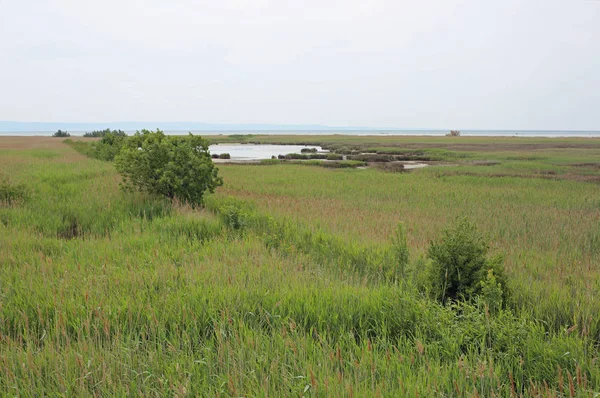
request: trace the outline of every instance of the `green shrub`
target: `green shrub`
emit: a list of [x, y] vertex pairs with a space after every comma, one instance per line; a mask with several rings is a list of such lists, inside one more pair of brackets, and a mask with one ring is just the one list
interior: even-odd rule
[[96, 130], [91, 132], [87, 132], [83, 134], [83, 137], [89, 138], [94, 137], [105, 137], [105, 136], [110, 134], [111, 135], [125, 137], [128, 135], [123, 131], [121, 130], [114, 130], [106, 129], [104, 130]]
[[206, 191], [214, 192], [215, 188], [222, 185], [222, 178], [218, 176], [218, 170], [214, 165], [208, 151], [208, 142], [201, 137], [190, 134], [186, 137], [167, 136], [160, 130], [153, 131], [143, 130], [126, 140], [115, 160], [117, 170], [123, 178], [123, 187], [127, 189], [135, 189], [152, 194], [161, 195], [171, 199], [177, 199], [193, 205], [202, 203], [203, 196]]
[[61, 138], [70, 137], [70, 133], [66, 132], [68, 131], [63, 131], [59, 129], [59, 130], [52, 135], [52, 137], [57, 137]]
[[92, 144], [92, 150], [90, 151], [90, 155], [95, 158], [101, 160], [110, 161], [114, 160], [116, 156], [120, 151], [127, 139], [127, 135], [119, 131], [109, 131], [104, 133], [101, 140]]
[[301, 153], [317, 153], [317, 149], [315, 148], [302, 148], [301, 151]]
[[[489, 245], [473, 224], [466, 219], [458, 220], [453, 228], [444, 230], [439, 242], [432, 243], [427, 253], [431, 261], [428, 268], [429, 290], [434, 298], [444, 303], [450, 300], [470, 300], [480, 295], [492, 295], [493, 291], [498, 288], [501, 290], [501, 295], [504, 299], [506, 295], [506, 279], [501, 258], [497, 257], [492, 259], [488, 258]], [[491, 269], [492, 273], [488, 274]]]
[[231, 157], [229, 153], [223, 153], [219, 155], [219, 159], [230, 159]]

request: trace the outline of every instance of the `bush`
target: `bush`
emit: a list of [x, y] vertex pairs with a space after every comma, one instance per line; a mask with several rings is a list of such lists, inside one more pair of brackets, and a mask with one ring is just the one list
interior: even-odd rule
[[[450, 300], [470, 300], [482, 295], [492, 297], [497, 294], [497, 288], [501, 291], [502, 298], [506, 299], [506, 279], [501, 258], [497, 257], [492, 259], [487, 257], [489, 246], [473, 224], [465, 219], [458, 221], [453, 228], [444, 230], [440, 242], [430, 244], [427, 254], [431, 261], [428, 268], [428, 277], [430, 293], [436, 299], [444, 303]], [[497, 297], [492, 299], [497, 301]]]
[[97, 130], [90, 132], [88, 132], [84, 133], [83, 137], [89, 138], [94, 137], [105, 137], [105, 136], [110, 134], [115, 136], [126, 137], [127, 135], [124, 131], [120, 130], [114, 130], [106, 129], [104, 130]]
[[103, 136], [101, 140], [92, 144], [93, 148], [91, 151], [91, 156], [97, 159], [108, 161], [114, 160], [116, 156], [120, 151], [127, 139], [127, 135], [119, 131], [107, 131]]
[[317, 149], [315, 148], [302, 148], [301, 151], [301, 153], [317, 153]]
[[153, 131], [143, 130], [126, 140], [122, 148], [115, 159], [117, 171], [122, 175], [124, 189], [134, 189], [175, 199], [194, 205], [202, 203], [203, 196], [206, 191], [213, 192], [216, 187], [222, 185], [222, 178], [218, 176], [218, 169], [215, 168], [208, 151], [208, 142], [201, 137], [190, 134], [186, 137], [167, 136], [160, 130]]
[[70, 135], [67, 131], [63, 131], [59, 129], [59, 130], [52, 135], [52, 137], [57, 137], [61, 138], [70, 137]]
[[459, 130], [451, 130], [450, 133], [446, 134], [446, 136], [448, 136], [457, 137], [461, 135], [461, 134]]
[[230, 159], [231, 157], [229, 153], [223, 153], [219, 155], [219, 159]]

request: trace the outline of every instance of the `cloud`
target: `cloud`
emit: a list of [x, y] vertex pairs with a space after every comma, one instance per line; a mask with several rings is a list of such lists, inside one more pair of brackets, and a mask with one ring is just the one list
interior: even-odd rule
[[0, 49], [4, 58], [0, 84], [0, 119], [41, 120], [194, 120], [231, 123], [306, 123], [410, 127], [505, 128], [600, 128], [599, 102], [600, 82], [600, 26], [600, 2], [528, 1], [481, 2], [432, 0], [423, 2], [378, 0], [370, 1], [236, 1], [82, 0], [0, 0]]

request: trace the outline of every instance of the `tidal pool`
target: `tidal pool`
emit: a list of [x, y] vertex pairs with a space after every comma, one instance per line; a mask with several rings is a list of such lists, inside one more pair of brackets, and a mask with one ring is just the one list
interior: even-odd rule
[[254, 144], [215, 144], [209, 146], [209, 152], [212, 154], [218, 154], [229, 153], [231, 157], [231, 160], [254, 160], [269, 159], [273, 156], [283, 155], [291, 153], [301, 153], [302, 148], [314, 148], [320, 152], [324, 150], [319, 146], [289, 145]]

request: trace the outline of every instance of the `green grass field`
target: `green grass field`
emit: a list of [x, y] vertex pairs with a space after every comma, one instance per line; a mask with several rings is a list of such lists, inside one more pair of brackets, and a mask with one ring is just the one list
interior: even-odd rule
[[[218, 166], [225, 182], [200, 210], [146, 195], [121, 192], [114, 164], [85, 157], [56, 138], [0, 138], [0, 194], [6, 193], [0, 207], [0, 394], [4, 396], [441, 396], [561, 396], [596, 397], [600, 391], [600, 159], [600, 139], [353, 137], [243, 137], [212, 137], [214, 141], [304, 143], [391, 153], [423, 153], [436, 158], [430, 167], [400, 174], [374, 169], [333, 169], [292, 164]], [[441, 306], [418, 288], [429, 244], [459, 217], [467, 216], [488, 237], [492, 253], [503, 255], [511, 295], [504, 310], [492, 314], [480, 302]], [[387, 254], [394, 231], [400, 221], [406, 230], [411, 259], [406, 274], [396, 274]]]

